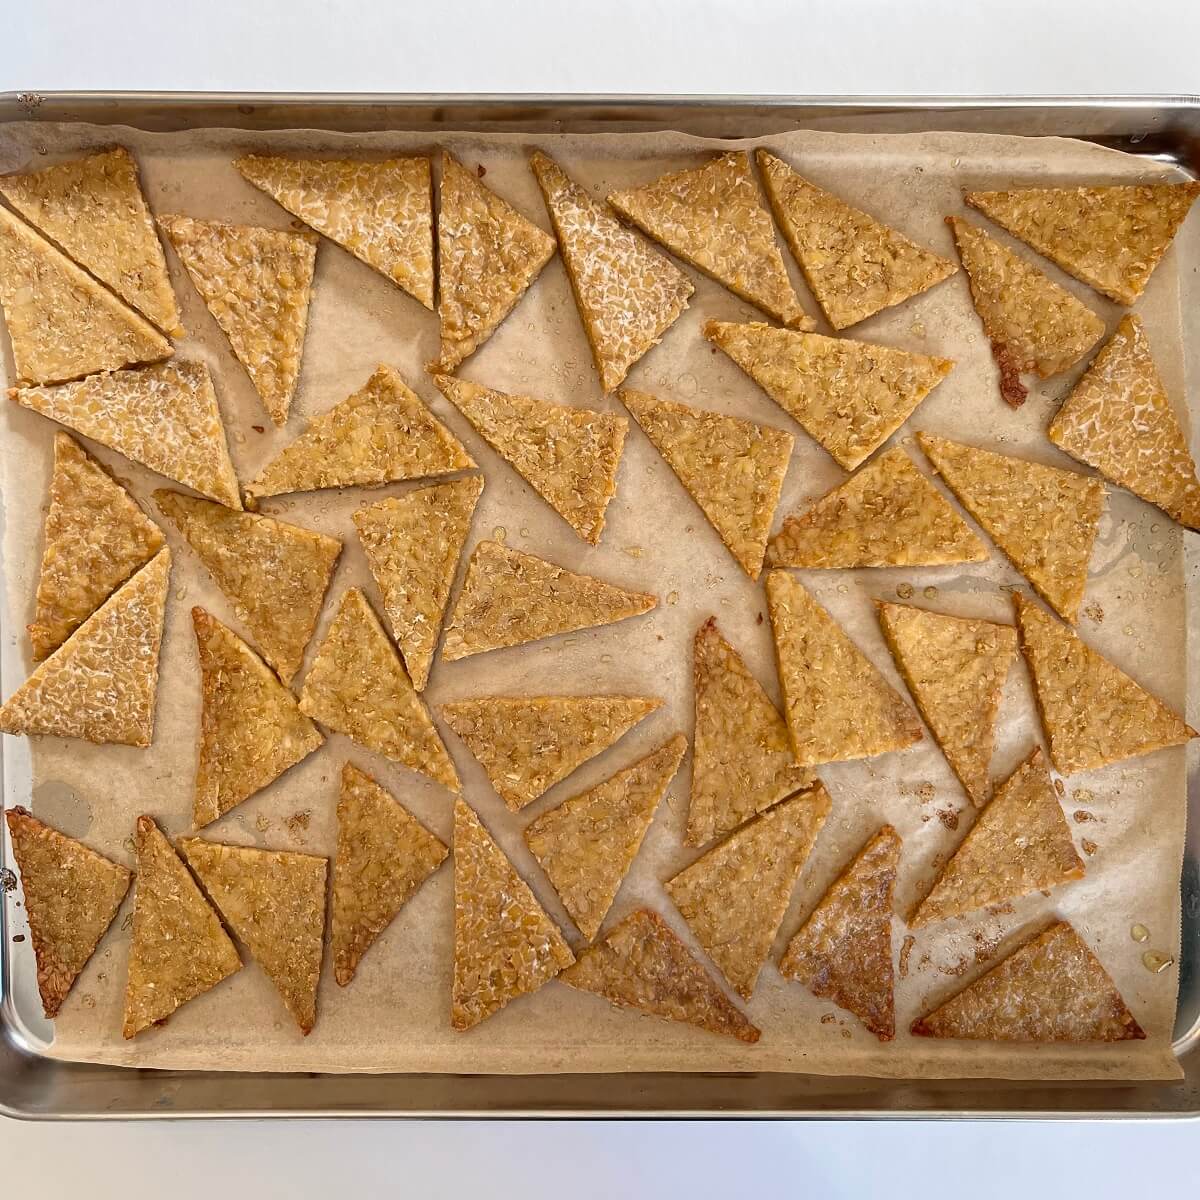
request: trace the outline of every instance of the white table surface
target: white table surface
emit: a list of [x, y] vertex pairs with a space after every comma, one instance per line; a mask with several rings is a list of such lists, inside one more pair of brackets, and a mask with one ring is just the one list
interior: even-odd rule
[[[152, 0], [0, 0], [0, 90], [72, 88], [533, 92], [908, 94], [1200, 92], [1200, 7], [1195, 0], [614, 0], [583, 5], [567, 0], [388, 0], [348, 3], [331, 0]], [[219, 1181], [232, 1197], [326, 1195], [339, 1186], [357, 1196], [453, 1197], [463, 1195], [546, 1197], [812, 1195], [1034, 1196], [1087, 1188], [1092, 1196], [1168, 1193], [1194, 1180], [1200, 1127], [1188, 1124], [942, 1124], [390, 1123], [382, 1122], [29, 1124], [0, 1120], [0, 1192], [17, 1200], [75, 1195], [211, 1199]]]

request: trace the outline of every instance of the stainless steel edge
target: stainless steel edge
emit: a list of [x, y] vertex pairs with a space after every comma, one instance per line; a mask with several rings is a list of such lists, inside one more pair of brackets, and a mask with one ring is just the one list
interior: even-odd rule
[[[1007, 1081], [903, 1081], [762, 1073], [504, 1076], [267, 1074], [136, 1070], [60, 1062], [39, 1054], [14, 1018], [7, 904], [0, 903], [0, 1114], [26, 1119], [238, 1117], [389, 1117], [896, 1118], [1150, 1119], [1200, 1117], [1200, 821], [1190, 821], [1182, 878], [1184, 923], [1176, 1045], [1186, 1077], [1178, 1083], [1034, 1083]], [[721, 139], [760, 135], [801, 127], [861, 132], [904, 132], [936, 129], [1071, 136], [1097, 141], [1178, 164], [1200, 177], [1200, 96], [987, 97], [783, 96], [354, 95], [24, 91], [0, 93], [0, 122], [45, 120], [133, 126], [163, 133], [202, 125], [251, 130], [327, 127], [332, 133], [395, 129], [524, 131], [529, 133], [677, 129]], [[22, 667], [0, 608], [0, 682], [6, 695]], [[1189, 395], [1200, 383], [1200, 319], [1192, 319], [1187, 348]], [[0, 761], [0, 780], [7, 803], [22, 798], [19, 766], [6, 754]], [[1200, 813], [1200, 766], [1193, 757], [1189, 783], [1189, 814]], [[1200, 666], [1200, 638], [1189, 636], [1190, 679]], [[1188, 545], [1188, 577], [1195, 580], [1200, 548]], [[1200, 295], [1184, 295], [1185, 311], [1200, 311]], [[1195, 725], [1200, 697], [1192, 696], [1188, 715]], [[0, 835], [0, 867], [9, 849]], [[1192, 602], [1192, 635], [1200, 615]]]
[[1200, 137], [1200, 133], [1185, 115], [1194, 112], [1200, 96], [960, 97], [823, 96], [654, 96], [538, 94], [338, 94], [166, 92], [80, 92], [27, 90], [0, 94], [0, 120], [85, 121], [102, 124], [134, 124], [139, 128], [163, 132], [200, 125], [263, 130], [299, 127], [308, 122], [344, 133], [384, 129], [426, 130], [478, 128], [551, 132], [569, 127], [576, 132], [687, 127], [689, 131], [721, 137], [754, 135], [798, 127], [860, 127], [922, 130], [932, 128], [931, 115], [942, 128], [1021, 133], [1049, 133], [1096, 138]]

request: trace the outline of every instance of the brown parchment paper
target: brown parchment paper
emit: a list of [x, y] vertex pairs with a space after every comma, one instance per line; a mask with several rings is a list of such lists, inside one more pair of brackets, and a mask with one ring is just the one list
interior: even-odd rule
[[[1066, 781], [1063, 803], [1089, 871], [1084, 881], [1015, 903], [1012, 912], [937, 925], [910, 939], [897, 919], [897, 1040], [882, 1046], [849, 1015], [778, 975], [774, 962], [811, 907], [858, 846], [886, 820], [905, 838], [897, 908], [907, 913], [970, 825], [970, 805], [931, 738], [907, 752], [821, 769], [834, 804], [747, 1011], [764, 1033], [753, 1047], [625, 1011], [553, 982], [463, 1035], [449, 1028], [453, 865], [440, 869], [369, 952], [348, 989], [323, 974], [314, 1033], [303, 1039], [255, 963], [132, 1042], [120, 1038], [130, 901], [51, 1026], [37, 1015], [28, 943], [14, 947], [27, 1026], [52, 1056], [140, 1066], [274, 1070], [487, 1072], [764, 1070], [907, 1077], [1173, 1078], [1179, 1074], [1170, 1046], [1177, 987], [1176, 967], [1152, 974], [1141, 961], [1148, 947], [1178, 958], [1180, 868], [1185, 816], [1185, 751], [1172, 750]], [[172, 255], [171, 270], [189, 333], [177, 352], [213, 367], [238, 476], [245, 482], [314, 415], [356, 390], [381, 360], [393, 364], [476, 455], [487, 480], [470, 544], [486, 536], [662, 598], [657, 611], [626, 623], [434, 667], [429, 701], [496, 693], [624, 691], [662, 696], [664, 708], [517, 817], [508, 813], [465, 748], [441, 725], [471, 803], [576, 945], [581, 942], [520, 837], [530, 820], [691, 725], [691, 635], [710, 613], [777, 700], [763, 588], [747, 580], [663, 461], [633, 424], [601, 546], [588, 549], [438, 394], [421, 368], [437, 351], [436, 317], [333, 244], [322, 241], [298, 395], [287, 428], [274, 431], [230, 349]], [[199, 705], [197, 664], [188, 610], [196, 603], [241, 628], [195, 558], [164, 520], [175, 556], [154, 745], [147, 751], [44, 739], [32, 746], [32, 811], [127, 863], [135, 815], [149, 811], [174, 836], [188, 831]], [[1145, 179], [1154, 164], [1073, 141], [945, 134], [877, 136], [794, 133], [767, 140], [807, 175], [954, 259], [944, 214], [962, 212], [962, 186]], [[927, 1041], [908, 1036], [909, 1021], [992, 966], [1011, 944], [1058, 913], [1074, 922], [1105, 964], [1149, 1037], [1117, 1046], [1017, 1046]], [[240, 151], [429, 152], [426, 136], [207, 131], [179, 134], [25, 124], [0, 131], [0, 170], [24, 169], [115, 140], [136, 152], [153, 210], [286, 227], [289, 215], [239, 177], [229, 160]], [[1154, 508], [1114, 491], [1100, 530], [1080, 630], [1088, 641], [1176, 707], [1185, 705], [1183, 558], [1181, 532]], [[1035, 386], [1020, 412], [1001, 403], [992, 359], [961, 273], [933, 291], [847, 331], [846, 335], [954, 358], [958, 366], [895, 437], [929, 471], [911, 436], [918, 428], [1068, 466], [1042, 431], [1080, 370]], [[627, 381], [652, 393], [790, 429], [798, 438], [776, 522], [845, 477], [829, 457], [699, 333], [706, 318], [761, 319], [756, 311], [700, 276], [690, 309]], [[204, 833], [234, 843], [333, 854], [337, 781], [346, 758], [368, 770], [449, 842], [452, 797], [434, 784], [332, 735], [323, 749]], [[648, 181], [725, 144], [667, 134], [523, 137], [462, 135], [440, 140], [544, 228], [549, 224], [525, 156], [540, 144], [595, 194]], [[499, 332], [460, 369], [464, 378], [573, 404], [623, 411], [601, 393], [560, 260], [554, 260]], [[1022, 582], [996, 550], [987, 563], [937, 569], [802, 573], [802, 579], [892, 682], [901, 686], [872, 614], [872, 597], [903, 597], [941, 611], [1012, 621], [1006, 587]], [[13, 404], [2, 404], [7, 628], [26, 664], [53, 425]], [[695, 945], [660, 885], [696, 856], [682, 847], [691, 758], [686, 758], [604, 927], [649, 904]], [[382, 493], [357, 490], [264, 501], [263, 510], [343, 538], [345, 547], [314, 646], [345, 587], [358, 583], [379, 603], [349, 516]], [[1159, 269], [1140, 305], [1169, 394], [1178, 406], [1183, 393], [1178, 245]], [[1005, 688], [993, 774], [1004, 779], [1039, 736], [1026, 668], [1018, 660]], [[161, 480], [105, 450], [97, 450], [144, 502]], [[1042, 261], [1041, 265], [1115, 325], [1118, 309]], [[1145, 945], [1130, 938], [1135, 921], [1151, 931]], [[818, 312], [788, 258], [805, 306]]]

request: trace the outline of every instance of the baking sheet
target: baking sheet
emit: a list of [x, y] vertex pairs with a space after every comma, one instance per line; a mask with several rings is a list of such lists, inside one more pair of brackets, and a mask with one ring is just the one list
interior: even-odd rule
[[[1092, 814], [1073, 830], [1096, 846], [1085, 881], [1016, 903], [1011, 913], [924, 931], [904, 953], [901, 922], [893, 935], [907, 973], [897, 981], [897, 1041], [882, 1047], [850, 1017], [765, 968], [749, 1012], [765, 1034], [752, 1048], [632, 1014], [553, 983], [463, 1035], [448, 1029], [452, 884], [449, 865], [424, 887], [367, 956], [348, 990], [323, 978], [316, 1030], [303, 1040], [255, 964], [129, 1044], [118, 1035], [128, 931], [116, 922], [53, 1026], [40, 1022], [49, 1055], [143, 1066], [284, 1070], [558, 1071], [766, 1070], [899, 1076], [1177, 1078], [1170, 1042], [1177, 981], [1174, 968], [1153, 975], [1140, 962], [1147, 946], [1177, 958], [1185, 753], [1178, 749], [1067, 781], [1066, 811]], [[602, 546], [587, 549], [481, 441], [422, 375], [437, 345], [435, 318], [335, 246], [322, 242], [305, 359], [293, 419], [282, 434], [270, 428], [249, 383], [176, 262], [171, 265], [190, 335], [179, 350], [214, 367], [238, 473], [247, 480], [302, 424], [358, 387], [379, 360], [393, 363], [468, 445], [488, 477], [473, 538], [492, 537], [663, 598], [656, 613], [617, 626], [435, 667], [431, 702], [491, 692], [632, 691], [662, 695], [664, 709], [516, 818], [507, 813], [464, 748], [445, 733], [471, 801], [555, 917], [566, 916], [524, 847], [519, 830], [549, 807], [620, 768], [679, 728], [690, 733], [690, 635], [710, 612], [777, 698], [762, 588], [748, 582], [637, 427], [631, 431]], [[239, 627], [193, 557], [167, 529], [176, 551], [155, 745], [150, 752], [42, 740], [33, 747], [34, 812], [126, 862], [134, 815], [149, 810], [174, 835], [187, 829], [199, 700], [188, 609], [197, 602]], [[943, 134], [888, 137], [789, 133], [768, 141], [807, 174], [953, 257], [942, 214], [961, 210], [961, 186], [1145, 178], [1152, 165], [1081, 143]], [[1149, 1035], [1146, 1042], [1107, 1047], [1009, 1047], [917, 1041], [904, 1032], [911, 1018], [967, 982], [1053, 912], [1073, 920], [1099, 954]], [[241, 149], [427, 151], [425, 137], [197, 132], [159, 136], [125, 129], [23, 125], [0, 131], [0, 170], [15, 170], [115, 140], [136, 151], [154, 210], [283, 226], [288, 216], [239, 177], [228, 162]], [[777, 953], [856, 847], [886, 819], [906, 838], [897, 903], [906, 912], [966, 829], [964, 796], [932, 741], [899, 755], [823, 769], [835, 806], [780, 931]], [[1089, 641], [1175, 705], [1184, 704], [1182, 535], [1156, 510], [1114, 492], [1097, 544], [1082, 630]], [[853, 336], [955, 358], [959, 366], [896, 437], [908, 445], [914, 427], [1063, 462], [1040, 432], [1079, 371], [1040, 384], [1018, 414], [999, 401], [991, 358], [961, 276], [850, 331]], [[334, 736], [327, 747], [206, 832], [233, 842], [332, 853], [337, 777], [347, 756], [376, 776], [448, 841], [452, 802], [445, 791]], [[601, 396], [560, 262], [553, 262], [507, 323], [459, 372], [486, 384], [619, 412], [619, 403]], [[524, 155], [541, 144], [595, 194], [649, 180], [719, 145], [680, 135], [513, 137], [439, 138], [533, 219], [548, 224]], [[699, 335], [706, 318], [758, 319], [756, 311], [699, 277], [689, 312], [630, 374], [631, 386], [794, 430], [790, 420]], [[871, 598], [915, 589], [912, 600], [944, 611], [1010, 619], [1002, 587], [1020, 579], [996, 556], [970, 569], [805, 573], [801, 577], [894, 683], [897, 678], [871, 613]], [[52, 426], [14, 405], [2, 406], [10, 630], [30, 619]], [[686, 759], [606, 924], [647, 902], [689, 937], [659, 884], [695, 857], [680, 846], [690, 765]], [[370, 582], [349, 514], [381, 494], [356, 491], [264, 502], [264, 510], [342, 536], [347, 544], [325, 615], [347, 585]], [[1170, 395], [1182, 396], [1177, 256], [1189, 258], [1183, 244], [1161, 266], [1140, 305]], [[1037, 735], [1026, 673], [1018, 663], [1005, 690], [994, 775], [1004, 777]], [[801, 432], [776, 521], [844, 476]], [[144, 499], [161, 481], [104, 450], [98, 452]], [[1071, 280], [1066, 284], [1114, 325], [1118, 310]], [[1151, 929], [1146, 946], [1131, 941], [1132, 922]]]

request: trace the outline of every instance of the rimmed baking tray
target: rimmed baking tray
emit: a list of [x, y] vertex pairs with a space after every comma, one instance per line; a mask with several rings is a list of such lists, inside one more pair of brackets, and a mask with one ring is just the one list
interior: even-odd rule
[[[14, 1010], [6, 905], [0, 905], [0, 1112], [26, 1118], [302, 1116], [516, 1116], [1053, 1117], [1192, 1117], [1200, 1113], [1200, 837], [1191, 820], [1182, 876], [1183, 923], [1176, 1047], [1186, 1076], [1179, 1082], [1129, 1085], [984, 1081], [906, 1081], [760, 1073], [500, 1076], [474, 1075], [353, 1075], [220, 1073], [125, 1069], [63, 1062], [42, 1057], [22, 1038]], [[21, 92], [0, 95], [0, 119], [126, 125], [158, 132], [194, 128], [463, 131], [530, 133], [675, 130], [712, 137], [745, 137], [807, 127], [861, 133], [946, 131], [1068, 136], [1092, 140], [1175, 164], [1200, 176], [1200, 97], [983, 98], [623, 97], [356, 95], [337, 96]], [[19, 748], [0, 761], [6, 805], [28, 800], [28, 758]], [[14, 639], [3, 636], [0, 677], [6, 693], [22, 671]], [[1194, 315], [1185, 337], [1190, 384], [1200, 369], [1200, 329]], [[1193, 759], [1189, 782], [1189, 812], [1200, 812], [1200, 771]], [[1193, 580], [1200, 556], [1189, 538], [1185, 570]], [[1189, 656], [1196, 656], [1197, 637], [1188, 636]]]

